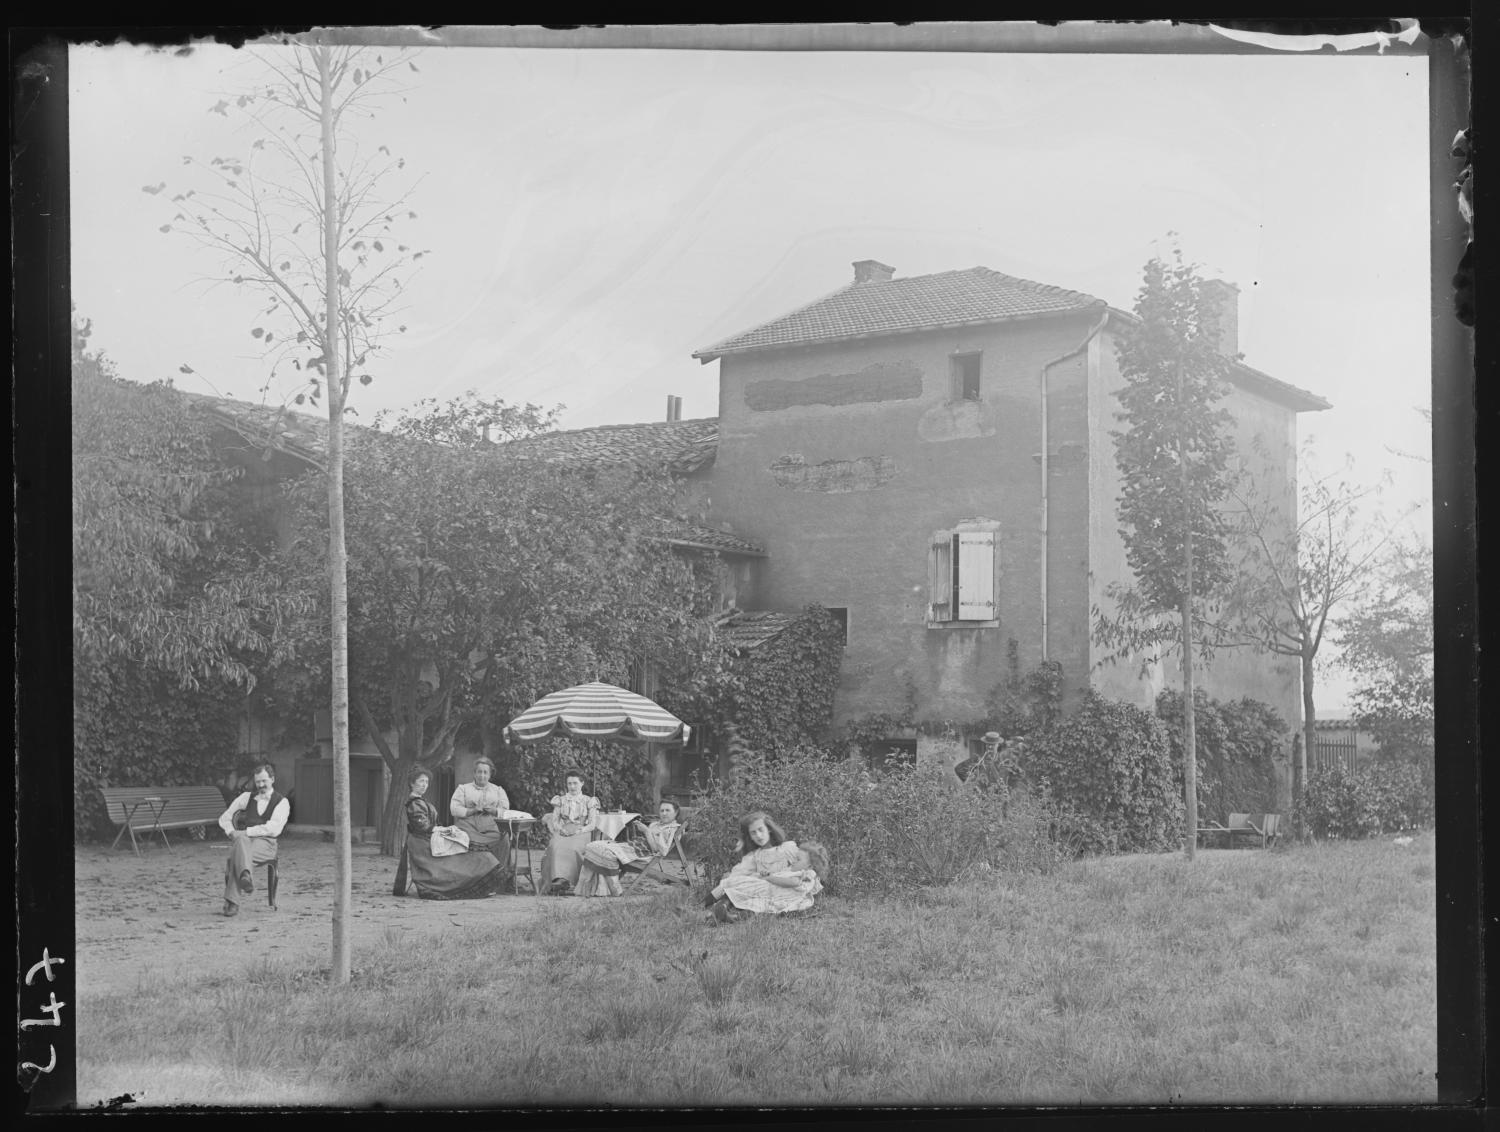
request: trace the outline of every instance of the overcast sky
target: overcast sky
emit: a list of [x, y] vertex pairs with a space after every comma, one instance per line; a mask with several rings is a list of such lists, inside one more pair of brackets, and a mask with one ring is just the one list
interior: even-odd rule
[[[1132, 306], [1144, 263], [1175, 230], [1188, 257], [1241, 288], [1240, 343], [1248, 364], [1329, 399], [1334, 410], [1300, 418], [1328, 466], [1352, 454], [1358, 479], [1393, 475], [1390, 509], [1429, 502], [1430, 468], [1400, 453], [1428, 454], [1429, 312], [1426, 59], [1418, 56], [1171, 56], [432, 48], [420, 51], [405, 102], [391, 102], [366, 136], [407, 158], [407, 171], [420, 174], [410, 243], [434, 250], [408, 289], [408, 330], [353, 401], [365, 422], [378, 409], [474, 390], [512, 400], [565, 405], [564, 427], [662, 419], [668, 393], [682, 396], [685, 418], [717, 413], [717, 364], [701, 366], [690, 353], [847, 284], [853, 260], [876, 258], [907, 276], [980, 265]], [[123, 376], [258, 401], [266, 372], [246, 332], [261, 301], [202, 285], [215, 264], [192, 242], [158, 232], [167, 198], [141, 192], [148, 183], [187, 187], [181, 157], [243, 151], [249, 138], [208, 106], [247, 87], [258, 71], [242, 52], [208, 46], [185, 58], [119, 45], [70, 54], [73, 299]]]

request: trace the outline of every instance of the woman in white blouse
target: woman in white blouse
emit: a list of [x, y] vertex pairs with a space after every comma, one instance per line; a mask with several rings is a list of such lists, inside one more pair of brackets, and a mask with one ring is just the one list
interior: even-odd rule
[[571, 770], [565, 777], [565, 791], [549, 800], [554, 809], [541, 819], [551, 835], [542, 863], [542, 891], [549, 891], [554, 881], [565, 881], [570, 888], [578, 883], [584, 849], [589, 843], [600, 807], [598, 798], [583, 794], [583, 779], [580, 773]]

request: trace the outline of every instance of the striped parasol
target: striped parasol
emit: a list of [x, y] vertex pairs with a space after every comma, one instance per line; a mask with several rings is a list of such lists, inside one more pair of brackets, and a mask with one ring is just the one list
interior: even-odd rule
[[691, 728], [650, 699], [611, 684], [592, 682], [564, 689], [545, 696], [512, 720], [505, 730], [507, 738], [520, 743], [538, 742], [558, 735], [582, 739], [619, 739], [658, 742], [686, 742]]

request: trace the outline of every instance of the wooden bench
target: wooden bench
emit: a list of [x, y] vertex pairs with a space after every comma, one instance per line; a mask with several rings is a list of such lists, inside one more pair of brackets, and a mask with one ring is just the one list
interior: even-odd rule
[[1264, 814], [1230, 813], [1227, 825], [1214, 822], [1197, 828], [1198, 837], [1223, 835], [1227, 847], [1233, 848], [1236, 836], [1259, 837], [1262, 848], [1268, 848], [1275, 840], [1279, 831], [1280, 815], [1274, 813]]
[[142, 831], [148, 841], [152, 832], [158, 833], [170, 851], [171, 845], [165, 830], [214, 825], [227, 807], [219, 788], [208, 787], [125, 787], [101, 788], [109, 819], [121, 827], [111, 848], [115, 848], [128, 831], [138, 857], [140, 853], [136, 832]]

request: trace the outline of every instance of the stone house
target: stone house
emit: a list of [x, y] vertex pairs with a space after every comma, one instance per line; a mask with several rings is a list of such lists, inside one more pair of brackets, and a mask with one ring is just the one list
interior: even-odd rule
[[[976, 722], [1014, 667], [1024, 673], [1047, 659], [1061, 665], [1067, 698], [1088, 687], [1146, 708], [1180, 676], [1170, 662], [1142, 674], [1137, 665], [1107, 665], [1089, 630], [1109, 583], [1131, 581], [1114, 508], [1120, 489], [1112, 439], [1121, 377], [1115, 357], [1115, 338], [1134, 317], [1096, 297], [978, 267], [908, 278], [867, 259], [840, 290], [696, 352], [700, 362], [718, 362], [719, 416], [682, 421], [673, 397], [665, 420], [558, 432], [516, 443], [553, 457], [602, 466], [648, 463], [667, 468], [708, 503], [708, 523], [679, 523], [670, 539], [685, 553], [714, 554], [726, 566], [720, 628], [746, 650], [765, 643], [809, 602], [826, 606], [844, 621], [846, 645], [834, 721], [836, 729], [876, 716], [906, 716], [914, 722], [882, 738], [880, 753], [953, 765], [977, 748]], [[1324, 399], [1237, 362], [1226, 402], [1239, 452], [1253, 461], [1261, 488], [1296, 510], [1296, 414], [1330, 408]], [[1300, 721], [1300, 671], [1290, 660], [1243, 650], [1221, 653], [1199, 682], [1212, 696], [1265, 700], [1295, 729]], [[282, 458], [316, 464], [319, 449], [316, 420], [298, 415], [278, 431], [233, 402], [221, 406], [228, 429], [247, 438], [269, 476]], [[663, 791], [683, 790], [687, 772], [717, 763], [713, 727], [700, 725], [694, 750], [664, 755]], [[1227, 355], [1237, 354], [1237, 288], [1214, 279], [1222, 301], [1219, 344]], [[476, 752], [458, 752], [452, 771], [464, 776]], [[639, 690], [651, 695], [651, 674], [642, 672]]]
[[[1121, 486], [1111, 436], [1123, 380], [1116, 362], [1115, 337], [1134, 317], [1092, 296], [979, 268], [897, 279], [891, 267], [866, 259], [843, 289], [696, 352], [702, 363], [719, 362], [718, 451], [705, 474], [711, 517], [765, 551], [748, 572], [738, 600], [746, 607], [787, 613], [817, 601], [845, 619], [847, 643], [835, 723], [906, 712], [920, 725], [891, 736], [887, 745], [952, 765], [978, 741], [972, 727], [1015, 656], [1023, 673], [1046, 659], [1061, 664], [1068, 696], [1086, 687], [1146, 707], [1177, 674], [1169, 664], [1141, 676], [1137, 666], [1105, 666], [1090, 633], [1092, 607], [1105, 605], [1108, 583], [1130, 579], [1114, 507]], [[1260, 485], [1295, 510], [1297, 414], [1331, 407], [1313, 394], [1238, 362], [1227, 399], [1239, 452], [1255, 459]], [[1200, 682], [1212, 695], [1263, 699], [1295, 727], [1300, 717], [1300, 675], [1295, 662], [1245, 651], [1221, 654]], [[1215, 279], [1209, 284], [1223, 297], [1219, 343], [1226, 354], [1237, 354], [1237, 287]]]

